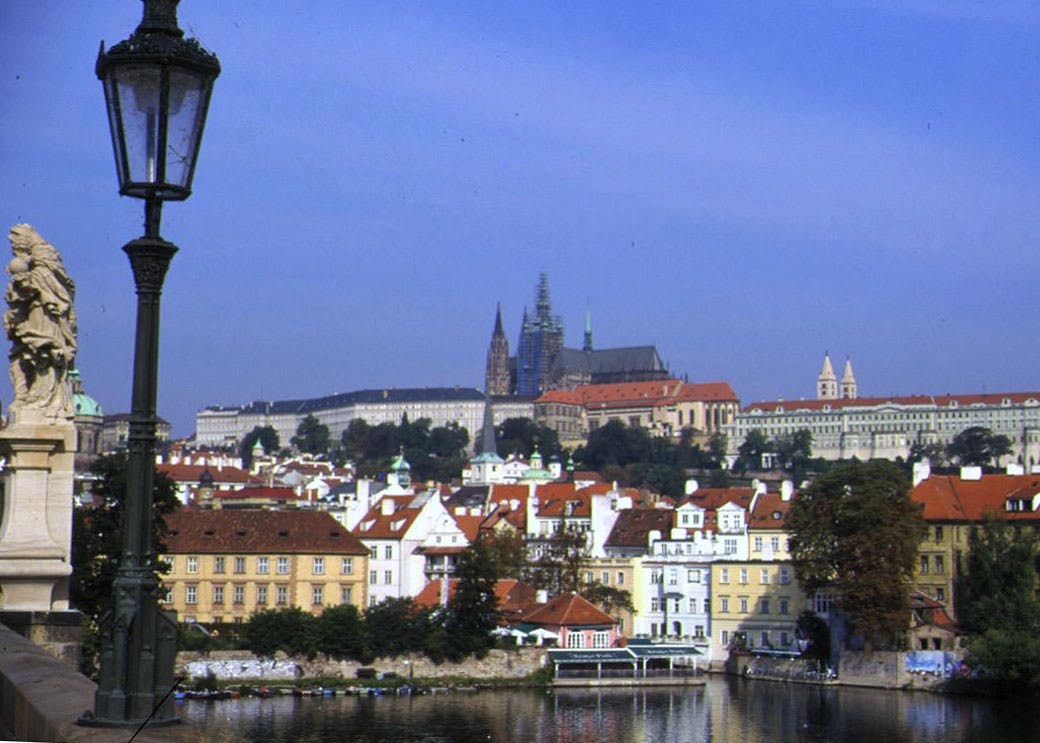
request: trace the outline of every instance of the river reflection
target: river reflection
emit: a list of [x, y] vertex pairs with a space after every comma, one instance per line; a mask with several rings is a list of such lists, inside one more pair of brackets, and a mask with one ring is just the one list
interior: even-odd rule
[[850, 743], [1005, 743], [1038, 740], [1040, 715], [1032, 706], [1000, 701], [963, 699], [931, 694], [789, 685], [725, 677], [711, 677], [706, 687], [634, 690], [493, 691], [402, 697], [352, 697], [243, 699], [218, 702], [185, 702], [181, 715], [204, 731], [205, 740], [221, 743], [301, 743], [333, 741], [372, 743], [379, 741], [437, 743], [442, 742], [527, 741], [649, 743], [658, 742], [767, 743], [795, 741], [846, 741]]

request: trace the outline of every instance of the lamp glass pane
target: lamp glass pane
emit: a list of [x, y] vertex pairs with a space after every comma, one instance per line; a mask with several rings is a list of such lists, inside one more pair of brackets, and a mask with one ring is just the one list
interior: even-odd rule
[[121, 188], [127, 179], [127, 173], [123, 147], [121, 129], [122, 123], [117, 89], [113, 79], [109, 77], [104, 80], [104, 88], [109, 119], [109, 124], [117, 170], [117, 176]]
[[206, 77], [187, 70], [171, 68], [169, 72], [169, 111], [167, 131], [166, 169], [165, 180], [172, 185], [190, 189], [193, 170], [203, 127], [210, 82]]
[[157, 175], [158, 139], [158, 123], [160, 100], [160, 71], [157, 67], [125, 66], [113, 71], [119, 100], [122, 119], [129, 180], [138, 183], [154, 183]]

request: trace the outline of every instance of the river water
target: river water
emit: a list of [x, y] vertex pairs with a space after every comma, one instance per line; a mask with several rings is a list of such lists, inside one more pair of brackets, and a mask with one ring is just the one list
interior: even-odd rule
[[213, 702], [186, 701], [180, 710], [183, 717], [204, 729], [206, 741], [218, 743], [323, 743], [327, 741], [417, 743], [516, 741], [643, 743], [711, 742], [716, 743], [786, 743], [796, 741], [839, 741], [854, 743], [1008, 743], [1040, 741], [1040, 711], [1034, 703], [962, 698], [927, 693], [811, 686], [712, 676], [705, 687], [660, 689], [458, 692], [408, 697], [251, 698]]

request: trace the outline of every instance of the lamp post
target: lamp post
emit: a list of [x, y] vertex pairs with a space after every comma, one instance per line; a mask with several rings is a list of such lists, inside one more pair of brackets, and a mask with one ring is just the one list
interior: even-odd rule
[[106, 51], [102, 42], [95, 72], [103, 84], [121, 194], [145, 200], [144, 235], [123, 246], [130, 261], [137, 293], [137, 308], [127, 482], [122, 529], [122, 552], [113, 589], [113, 607], [101, 620], [100, 672], [94, 710], [80, 719], [83, 724], [111, 726], [177, 722], [172, 696], [177, 627], [172, 613], [159, 610], [151, 533], [152, 526], [160, 297], [167, 269], [177, 247], [160, 236], [162, 201], [188, 198], [213, 84], [220, 71], [218, 59], [192, 39], [185, 39], [175, 16], [179, 0], [144, 0], [143, 20], [131, 36]]

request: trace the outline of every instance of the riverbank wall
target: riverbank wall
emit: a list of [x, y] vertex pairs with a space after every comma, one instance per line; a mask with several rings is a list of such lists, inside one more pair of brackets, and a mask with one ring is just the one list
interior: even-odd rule
[[177, 656], [175, 672], [188, 678], [204, 678], [210, 673], [224, 683], [309, 679], [358, 679], [360, 669], [364, 675], [374, 674], [377, 678], [391, 675], [404, 679], [441, 679], [464, 678], [478, 680], [521, 680], [542, 669], [547, 661], [545, 647], [526, 647], [513, 650], [491, 649], [483, 659], [469, 658], [457, 663], [446, 661], [438, 664], [421, 654], [408, 654], [395, 657], [380, 658], [369, 664], [348, 660], [337, 660], [320, 655], [312, 659], [292, 658], [280, 652], [272, 658], [262, 658], [243, 651], [180, 652]]

